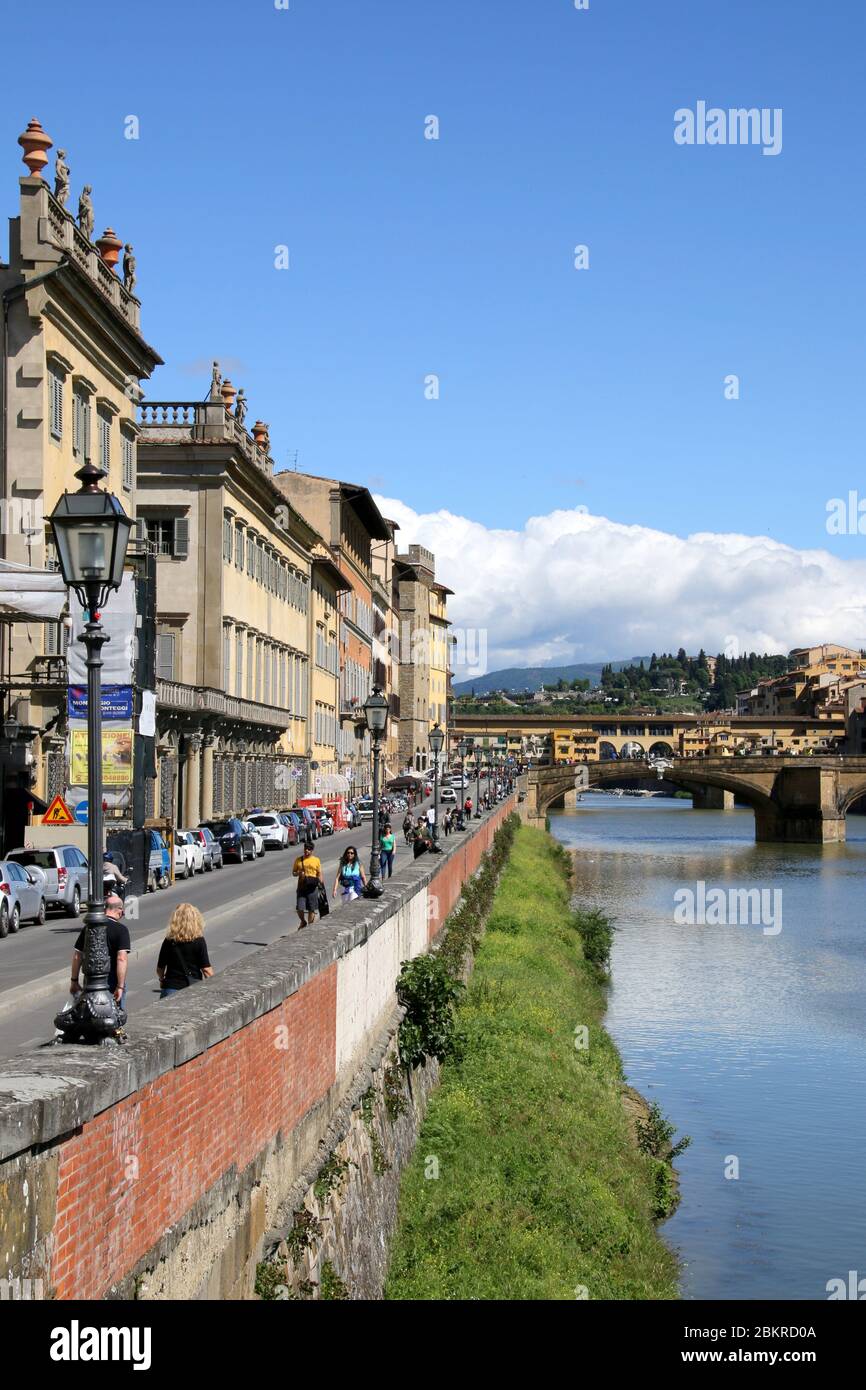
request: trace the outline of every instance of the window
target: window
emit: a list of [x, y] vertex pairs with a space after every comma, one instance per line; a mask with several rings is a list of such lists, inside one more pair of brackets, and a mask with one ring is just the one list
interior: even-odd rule
[[99, 466], [108, 472], [110, 468], [111, 418], [102, 411], [98, 411], [98, 434]]
[[231, 629], [229, 625], [224, 625], [223, 680], [224, 689], [228, 691], [230, 687], [231, 642]]
[[135, 480], [135, 441], [132, 435], [124, 431], [121, 436], [122, 450], [122, 487], [129, 492], [133, 489]]
[[187, 559], [189, 546], [189, 521], [184, 516], [174, 518], [146, 518], [145, 522], [148, 541], [154, 545], [157, 555], [180, 559]]
[[235, 681], [235, 693], [237, 697], [243, 696], [243, 669], [244, 641], [242, 632], [238, 632], [236, 638], [236, 658]]
[[73, 455], [85, 459], [89, 456], [90, 416], [90, 405], [89, 396], [80, 388], [75, 390], [73, 397]]
[[256, 540], [254, 534], [248, 533], [246, 546], [247, 550], [247, 574], [250, 579], [255, 578], [255, 562]]
[[168, 632], [158, 632], [156, 644], [156, 673], [158, 679], [169, 680], [175, 680], [175, 634]]
[[58, 441], [62, 441], [64, 376], [60, 369], [55, 366], [49, 369], [50, 415], [50, 427], [51, 437]]
[[223, 558], [226, 563], [231, 563], [233, 556], [233, 525], [231, 516], [225, 513], [223, 527]]
[[245, 532], [239, 524], [235, 529], [234, 542], [235, 540], [234, 559], [235, 566], [243, 572], [244, 567], [245, 547], [244, 543], [245, 539]]

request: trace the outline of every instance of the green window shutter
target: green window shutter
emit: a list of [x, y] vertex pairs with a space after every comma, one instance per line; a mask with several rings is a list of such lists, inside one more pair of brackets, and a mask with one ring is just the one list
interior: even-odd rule
[[189, 551], [189, 520], [185, 517], [179, 517], [174, 519], [174, 542], [173, 553], [175, 558], [187, 558]]

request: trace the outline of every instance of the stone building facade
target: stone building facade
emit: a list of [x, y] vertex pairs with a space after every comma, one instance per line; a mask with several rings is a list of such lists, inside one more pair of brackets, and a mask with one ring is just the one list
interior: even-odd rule
[[[265, 426], [249, 434], [234, 405], [234, 388], [220, 380], [216, 363], [211, 393], [205, 402], [148, 402], [141, 407], [137, 511], [157, 558], [157, 666], [158, 786], [153, 799], [155, 812], [185, 824], [258, 806], [289, 806], [309, 790], [316, 729], [315, 706], [321, 691], [310, 670], [320, 602], [313, 587], [314, 552], [325, 550], [323, 541], [276, 486]], [[317, 565], [317, 585], [333, 602], [338, 577]], [[329, 755], [321, 741], [315, 747], [320, 759]]]
[[[69, 195], [69, 170], [62, 151], [58, 152], [54, 194], [40, 175], [52, 141], [34, 120], [20, 138], [29, 174], [19, 180], [19, 211], [10, 221], [8, 264], [0, 264], [4, 329], [0, 370], [2, 441], [0, 445], [0, 501], [3, 509], [0, 548], [5, 565], [43, 570], [57, 568], [47, 520], [63, 490], [77, 491], [76, 472], [88, 458], [105, 470], [105, 486], [117, 495], [128, 514], [134, 515], [136, 503], [136, 403], [141, 384], [163, 360], [141, 335], [139, 300], [133, 292], [135, 277], [128, 255], [124, 280], [116, 272], [121, 242], [109, 228], [96, 240], [89, 188], [83, 192], [77, 221], [66, 205]], [[7, 711], [32, 733], [32, 789], [43, 801], [66, 789], [66, 650], [70, 627], [80, 616], [76, 606], [68, 622], [15, 622], [1, 626], [0, 677]]]

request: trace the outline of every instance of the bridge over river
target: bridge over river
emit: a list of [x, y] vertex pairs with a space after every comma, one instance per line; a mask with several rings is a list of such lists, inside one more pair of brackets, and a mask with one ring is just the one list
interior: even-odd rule
[[530, 822], [543, 823], [547, 811], [554, 806], [574, 804], [580, 790], [620, 785], [625, 781], [653, 783], [662, 778], [692, 793], [695, 808], [732, 808], [735, 796], [754, 810], [756, 841], [819, 844], [844, 842], [847, 810], [866, 793], [866, 756], [800, 756], [674, 758], [658, 769], [644, 760], [616, 760], [534, 769], [528, 773], [526, 812]]

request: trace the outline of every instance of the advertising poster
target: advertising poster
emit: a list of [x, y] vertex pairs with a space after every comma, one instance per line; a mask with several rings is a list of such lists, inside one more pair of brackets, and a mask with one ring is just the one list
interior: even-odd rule
[[[130, 729], [102, 729], [102, 780], [104, 789], [131, 786], [133, 771], [132, 749], [133, 735]], [[75, 786], [87, 786], [87, 769], [88, 738], [86, 729], [73, 729], [70, 736], [70, 785]]]

